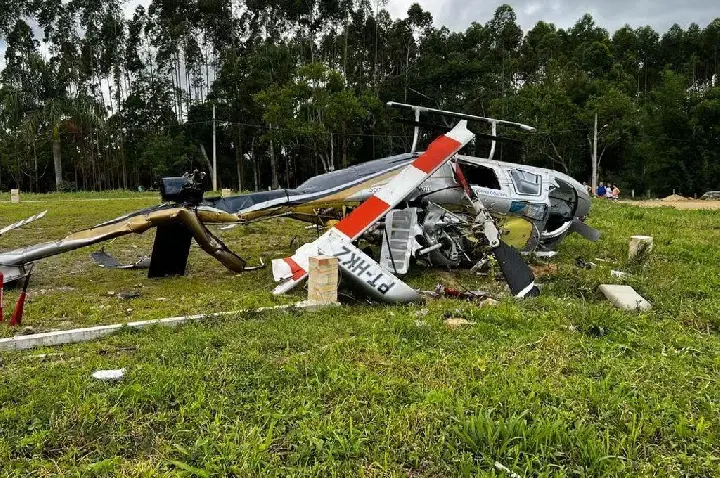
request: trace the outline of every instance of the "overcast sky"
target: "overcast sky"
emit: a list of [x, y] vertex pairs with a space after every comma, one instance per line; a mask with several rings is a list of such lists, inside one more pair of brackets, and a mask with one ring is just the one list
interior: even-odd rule
[[[612, 32], [627, 23], [634, 27], [649, 25], [662, 34], [675, 22], [685, 28], [694, 21], [703, 28], [714, 19], [720, 17], [720, 0], [515, 0], [507, 1], [469, 0], [420, 0], [421, 6], [432, 13], [436, 27], [445, 25], [452, 30], [464, 30], [473, 21], [484, 24], [492, 17], [496, 8], [503, 3], [509, 3], [515, 10], [519, 23], [525, 32], [531, 28], [540, 20], [551, 22], [562, 28], [570, 27], [585, 13], [591, 13], [598, 25]], [[417, 0], [389, 0], [386, 7], [393, 17], [404, 17], [409, 6]], [[138, 4], [148, 5], [151, 0], [127, 0], [124, 7], [126, 13], [129, 18]], [[4, 62], [5, 43], [0, 40], [0, 68]]]
[[[650, 25], [661, 33], [667, 30], [674, 22], [685, 28], [693, 22], [697, 23], [703, 28], [714, 19], [720, 16], [720, 0], [526, 0], [498, 1], [476, 0], [423, 0], [418, 3], [426, 10], [431, 11], [436, 26], [444, 25], [453, 30], [464, 30], [473, 21], [483, 24], [492, 17], [496, 8], [505, 2], [511, 5], [517, 16], [518, 22], [525, 32], [530, 29], [540, 20], [553, 23], [562, 28], [571, 27], [584, 13], [591, 13], [598, 25], [612, 32], [628, 23], [633, 27]], [[393, 16], [403, 16], [414, 0], [390, 0], [387, 8]]]

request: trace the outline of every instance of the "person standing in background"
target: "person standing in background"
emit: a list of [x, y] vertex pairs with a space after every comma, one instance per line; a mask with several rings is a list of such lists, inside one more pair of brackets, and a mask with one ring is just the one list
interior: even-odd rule
[[597, 188], [596, 192], [595, 192], [597, 197], [605, 197], [606, 193], [606, 189], [604, 185], [604, 183], [600, 182], [598, 187]]

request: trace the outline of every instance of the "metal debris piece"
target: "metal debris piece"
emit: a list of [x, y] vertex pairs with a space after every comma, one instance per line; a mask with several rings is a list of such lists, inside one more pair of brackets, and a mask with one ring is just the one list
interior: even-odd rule
[[104, 248], [102, 248], [98, 251], [91, 253], [92, 260], [99, 266], [104, 268], [127, 269], [148, 269], [150, 264], [150, 258], [146, 256], [141, 257], [138, 261], [133, 264], [129, 264], [125, 265], [121, 263], [116, 259], [105, 252]]
[[632, 287], [624, 285], [616, 285], [602, 284], [599, 288], [600, 292], [616, 307], [627, 310], [639, 310], [643, 311], [651, 309], [651, 304], [636, 292]]
[[584, 269], [592, 269], [596, 267], [598, 266], [594, 262], [588, 261], [587, 262], [583, 259], [581, 257], [577, 257], [576, 259], [576, 263], [577, 267]]

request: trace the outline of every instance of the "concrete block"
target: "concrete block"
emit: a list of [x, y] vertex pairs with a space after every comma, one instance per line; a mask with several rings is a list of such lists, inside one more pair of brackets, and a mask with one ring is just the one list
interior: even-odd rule
[[636, 292], [632, 287], [624, 285], [616, 285], [602, 284], [599, 288], [600, 292], [616, 307], [626, 310], [639, 310], [643, 311], [651, 309], [651, 304]]
[[308, 283], [308, 302], [315, 304], [331, 304], [337, 302], [338, 274], [338, 258], [329, 256], [315, 256], [309, 258]]
[[637, 235], [630, 237], [628, 259], [631, 260], [642, 261], [649, 255], [653, 248], [653, 236], [648, 236]]
[[11, 189], [11, 203], [18, 203], [20, 202], [19, 189]]

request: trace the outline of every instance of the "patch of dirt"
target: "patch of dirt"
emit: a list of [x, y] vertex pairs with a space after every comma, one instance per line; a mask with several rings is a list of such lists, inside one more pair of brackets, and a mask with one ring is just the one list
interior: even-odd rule
[[530, 266], [533, 273], [536, 277], [540, 277], [544, 276], [551, 275], [557, 272], [558, 268], [557, 264], [551, 263], [546, 264], [534, 266]]
[[690, 201], [691, 199], [680, 195], [674, 194], [671, 195], [661, 199], [661, 201], [666, 202], [667, 202]]
[[649, 208], [656, 207], [673, 207], [677, 209], [690, 210], [698, 210], [703, 209], [716, 210], [720, 210], [720, 201], [694, 200], [685, 198], [685, 199], [677, 201], [654, 200], [646, 201], [622, 201], [625, 203]]

